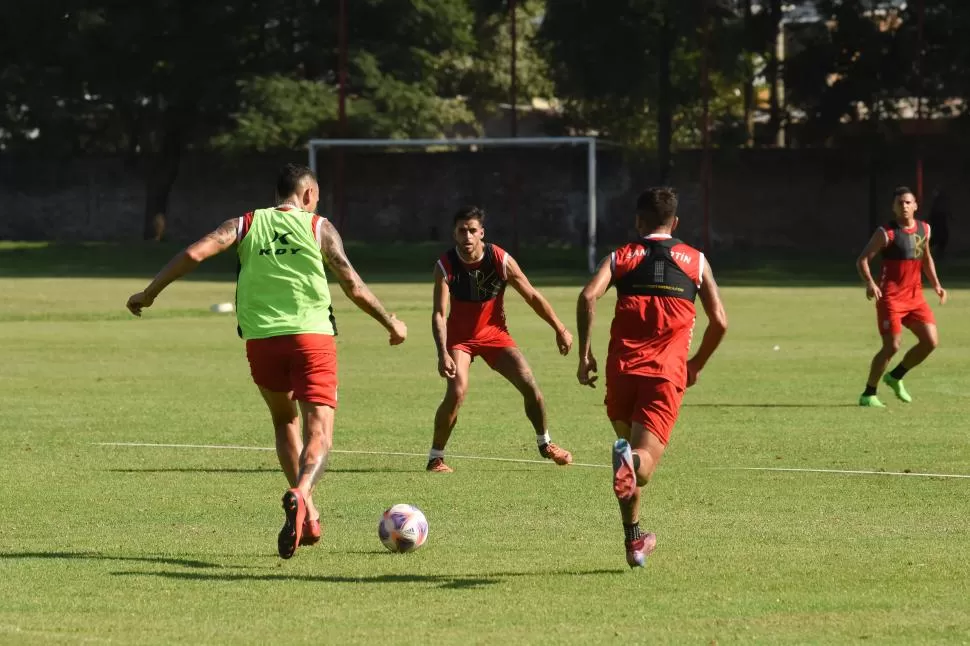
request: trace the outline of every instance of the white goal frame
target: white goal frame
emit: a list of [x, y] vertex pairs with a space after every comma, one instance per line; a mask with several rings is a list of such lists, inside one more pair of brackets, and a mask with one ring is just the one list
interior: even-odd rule
[[587, 146], [587, 252], [588, 268], [591, 273], [595, 272], [597, 263], [596, 250], [597, 222], [597, 137], [583, 137], [565, 136], [558, 137], [477, 138], [444, 139], [312, 139], [308, 142], [309, 168], [317, 173], [316, 157], [318, 149], [349, 148], [418, 148], [441, 147], [454, 148], [517, 147], [550, 147], [566, 145], [575, 146]]

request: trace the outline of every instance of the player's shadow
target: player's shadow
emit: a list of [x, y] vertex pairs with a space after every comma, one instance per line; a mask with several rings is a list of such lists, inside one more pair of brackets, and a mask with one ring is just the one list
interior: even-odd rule
[[121, 473], [144, 473], [148, 474], [167, 473], [199, 473], [216, 474], [220, 473], [235, 474], [270, 473], [276, 474], [280, 473], [280, 468], [169, 468], [114, 468], [105, 470], [106, 472]]
[[337, 474], [341, 473], [352, 474], [377, 473], [391, 473], [389, 472], [402, 473], [424, 471], [423, 465], [419, 466], [403, 467], [336, 467], [328, 468], [326, 474]]
[[0, 552], [0, 559], [21, 560], [41, 559], [62, 560], [86, 560], [109, 561], [141, 562], [145, 563], [169, 565], [200, 569], [221, 569], [227, 567], [219, 564], [197, 560], [155, 556], [134, 556], [112, 555], [95, 552], [84, 552], [56, 551], [46, 552], [38, 551], [36, 552]]
[[380, 584], [395, 583], [419, 583], [430, 584], [443, 589], [477, 589], [503, 582], [506, 578], [561, 576], [593, 576], [604, 575], [615, 576], [624, 572], [621, 570], [598, 569], [581, 571], [575, 570], [544, 572], [505, 572], [484, 574], [479, 576], [400, 574], [389, 574], [369, 576], [310, 575], [277, 573], [262, 574], [193, 572], [151, 572], [125, 571], [111, 573], [116, 576], [142, 576], [193, 581], [213, 581], [228, 582], [251, 581], [293, 581], [313, 583]]
[[404, 583], [422, 583], [431, 584], [443, 589], [475, 589], [499, 583], [500, 579], [492, 577], [470, 577], [439, 575], [422, 575], [414, 574], [365, 576], [357, 577], [328, 575], [266, 574], [224, 574], [193, 572], [153, 572], [124, 571], [111, 573], [116, 576], [130, 576], [153, 577], [190, 581], [248, 582], [273, 581], [320, 583], [371, 584]]
[[[260, 474], [264, 473], [279, 474], [280, 468], [225, 468], [212, 467], [208, 468], [121, 468], [105, 469], [104, 472], [137, 474], [182, 473], [229, 474]], [[420, 470], [416, 467], [408, 468], [376, 467], [368, 468], [364, 467], [344, 468], [327, 468], [327, 473], [347, 473], [351, 474], [362, 473], [414, 472]]]
[[858, 404], [846, 403], [816, 403], [812, 404], [796, 403], [685, 403], [683, 407], [700, 408], [839, 408], [858, 407]]

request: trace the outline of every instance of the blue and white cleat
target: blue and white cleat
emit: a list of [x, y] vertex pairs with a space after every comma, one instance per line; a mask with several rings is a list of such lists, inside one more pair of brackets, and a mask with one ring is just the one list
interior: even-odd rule
[[657, 536], [653, 533], [647, 533], [637, 540], [631, 541], [625, 541], [627, 563], [632, 568], [641, 567], [645, 567], [646, 558], [655, 550], [657, 542]]

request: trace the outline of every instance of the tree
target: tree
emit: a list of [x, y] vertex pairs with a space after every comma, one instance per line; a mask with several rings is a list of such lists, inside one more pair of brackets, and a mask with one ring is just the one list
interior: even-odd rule
[[[970, 4], [957, 0], [916, 0], [908, 3], [902, 14], [907, 47], [911, 60], [912, 80], [909, 86], [912, 95], [922, 97], [922, 115], [927, 118], [967, 115], [966, 99], [970, 99], [970, 42], [964, 36], [970, 28]], [[920, 13], [921, 7], [923, 24], [922, 51], [920, 51], [918, 30], [921, 18]]]
[[823, 20], [811, 29], [802, 31], [800, 36], [804, 42], [800, 52], [788, 60], [785, 78], [786, 87], [791, 99], [806, 115], [806, 142], [822, 143], [836, 134], [842, 123], [868, 123], [872, 133], [877, 133], [880, 123], [897, 117], [901, 99], [912, 97], [914, 49], [903, 16], [893, 2], [880, 3], [863, 0], [817, 0], [816, 6]]
[[[710, 47], [712, 93], [722, 101], [714, 110], [722, 116], [734, 106], [728, 86], [739, 80], [743, 70], [739, 63], [741, 40], [731, 13], [723, 10], [721, 3], [698, 0], [603, 0], [594, 4], [585, 0], [559, 0], [549, 4], [540, 34], [558, 96], [564, 101], [572, 126], [632, 145], [659, 150], [660, 181], [666, 181], [670, 166], [672, 148], [675, 142], [700, 144], [698, 109], [702, 93], [697, 73], [701, 47]], [[708, 17], [714, 24], [710, 43], [702, 39], [702, 26]]]
[[[475, 17], [473, 26], [474, 50], [463, 66], [455, 93], [467, 97], [469, 107], [480, 117], [494, 112], [498, 105], [508, 103], [511, 95], [511, 64], [512, 44], [509, 14], [510, 0], [472, 0]], [[538, 47], [539, 26], [545, 17], [546, 5], [545, 0], [516, 0], [516, 17], [517, 43], [516, 52], [517, 88], [519, 97], [552, 97], [553, 91], [546, 62]]]
[[32, 81], [28, 86], [14, 87], [16, 104], [25, 106], [13, 132], [21, 134], [18, 148], [73, 155], [104, 151], [125, 153], [142, 174], [145, 186], [144, 237], [158, 239], [163, 234], [169, 196], [184, 150], [203, 141], [223, 123], [239, 98], [237, 80], [271, 68], [286, 56], [281, 22], [268, 19], [276, 11], [267, 0], [232, 3], [199, 3], [188, 0], [151, 0], [135, 4], [106, 0], [58, 0], [54, 9], [34, 10], [29, 3], [5, 7], [4, 23], [13, 27], [15, 49], [23, 53], [16, 64], [19, 75]]
[[[656, 140], [646, 134], [654, 118], [649, 109], [657, 94], [658, 64], [656, 53], [648, 44], [657, 42], [659, 21], [656, 9], [648, 3], [631, 0], [603, 0], [593, 3], [582, 0], [558, 0], [549, 4], [540, 31], [540, 38], [557, 94], [564, 103], [569, 118], [576, 127], [586, 130], [595, 130], [613, 139], [634, 144], [642, 144]], [[602, 20], [603, 15], [615, 16], [613, 21]]]
[[[143, 0], [135, 4], [118, 0], [51, 0], [45, 3], [4, 3], [0, 8], [1, 50], [12, 63], [0, 71], [0, 92], [7, 108], [0, 111], [0, 144], [12, 150], [78, 155], [95, 152], [124, 153], [145, 178], [144, 237], [158, 239], [163, 234], [169, 195], [185, 151], [215, 146], [232, 151], [294, 147], [310, 136], [334, 133], [337, 56], [336, 13], [331, 3], [320, 0], [247, 0], [200, 2], [192, 0]], [[351, 50], [349, 117], [353, 135], [391, 137], [438, 136], [460, 124], [475, 128], [475, 118], [458, 92], [473, 65], [476, 43], [472, 35], [477, 15], [469, 0], [355, 0], [348, 2]]]
[[766, 10], [771, 39], [769, 43], [766, 71], [769, 84], [769, 128], [770, 138], [773, 143], [778, 141], [779, 134], [782, 126], [781, 101], [779, 94], [779, 82], [780, 76], [783, 72], [776, 43], [778, 39], [784, 40], [785, 36], [782, 23], [782, 0], [768, 0]]

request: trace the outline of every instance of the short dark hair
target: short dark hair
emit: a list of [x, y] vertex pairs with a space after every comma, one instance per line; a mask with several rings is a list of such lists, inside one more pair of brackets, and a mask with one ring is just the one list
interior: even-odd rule
[[641, 193], [637, 200], [636, 209], [638, 218], [646, 225], [655, 227], [672, 225], [677, 214], [678, 198], [676, 190], [671, 187], [662, 186], [660, 187], [652, 187]]
[[466, 206], [461, 208], [454, 214], [453, 221], [453, 225], [457, 225], [460, 221], [477, 220], [484, 226], [485, 222], [485, 211], [475, 206]]
[[276, 195], [278, 199], [283, 199], [292, 195], [298, 191], [306, 178], [311, 178], [314, 182], [317, 179], [315, 173], [308, 167], [300, 164], [288, 163], [279, 171], [276, 186]]
[[915, 192], [905, 185], [901, 185], [896, 187], [893, 192], [893, 196], [894, 200], [904, 195], [909, 194], [913, 195], [915, 198]]

